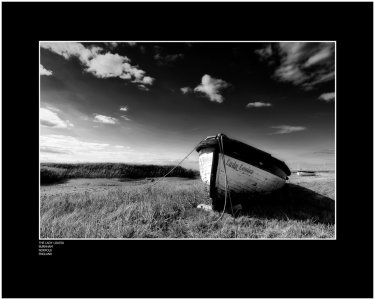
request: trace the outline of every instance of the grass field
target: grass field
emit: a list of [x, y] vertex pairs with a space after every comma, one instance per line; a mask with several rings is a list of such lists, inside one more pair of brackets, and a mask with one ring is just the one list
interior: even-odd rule
[[[201, 180], [196, 178], [168, 177], [159, 182], [148, 179], [112, 178], [88, 178], [66, 177], [54, 184], [41, 185], [40, 198], [41, 238], [238, 238], [318, 238], [331, 239], [335, 237], [335, 219], [334, 206], [335, 200], [334, 173], [321, 173], [316, 177], [300, 177], [292, 175], [282, 197], [273, 197], [259, 201], [249, 201], [240, 215], [236, 219], [226, 212], [219, 220], [221, 212], [207, 211], [195, 208], [201, 203], [212, 204]], [[61, 169], [63, 167], [54, 165], [44, 167]]]

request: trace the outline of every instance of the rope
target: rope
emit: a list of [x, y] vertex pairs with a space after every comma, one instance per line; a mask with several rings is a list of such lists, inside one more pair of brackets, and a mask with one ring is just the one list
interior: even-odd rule
[[217, 220], [213, 222], [211, 228], [223, 217], [225, 210], [227, 199], [227, 185], [228, 185], [226, 172], [225, 165], [225, 159], [224, 154], [222, 150], [222, 144], [221, 146], [222, 140], [222, 135], [220, 140], [219, 138], [219, 152], [220, 152], [222, 156], [222, 160], [224, 168], [225, 178], [225, 190], [224, 205], [223, 210], [220, 216]]
[[[212, 224], [211, 229], [223, 216], [225, 211], [227, 199], [227, 195], [229, 198], [230, 204], [234, 222], [234, 226], [236, 227], [236, 223], [235, 218], [233, 211], [232, 201], [231, 200], [228, 182], [226, 168], [225, 162], [224, 147], [223, 140], [222, 136], [220, 136], [219, 143], [219, 150], [221, 154], [222, 158], [223, 165], [225, 177], [225, 189], [224, 206], [223, 210], [219, 218], [214, 222]], [[237, 229], [235, 232], [235, 237], [237, 237]]]
[[162, 180], [172, 172], [184, 161], [193, 153], [199, 144], [199, 142], [191, 151], [187, 156], [186, 156], [174, 167], [166, 174], [161, 178], [153, 183], [150, 187], [154, 186], [156, 184]]
[[[234, 227], [236, 227], [236, 222], [234, 213], [229, 189], [228, 184], [226, 168], [225, 161], [224, 149], [224, 145], [222, 135], [221, 137], [221, 143], [222, 157], [224, 169], [226, 184], [226, 188], [225, 186], [226, 192], [227, 193], [228, 193], [230, 203], [231, 207], [231, 210], [233, 218], [234, 223]], [[236, 228], [235, 235], [235, 239], [237, 236], [237, 230]], [[224, 208], [225, 210], [225, 205]]]
[[[232, 203], [229, 190], [228, 183], [226, 168], [225, 163], [224, 147], [223, 143], [223, 139], [222, 134], [219, 139], [219, 150], [221, 154], [222, 158], [223, 165], [225, 177], [225, 190], [224, 207], [222, 212], [220, 216], [216, 221], [212, 223], [211, 228], [223, 217], [225, 211], [227, 199], [227, 195], [229, 196], [230, 206], [231, 204], [231, 209], [234, 220], [234, 225], [236, 225], [235, 222], [235, 216], [234, 216]], [[191, 152], [187, 155], [174, 167], [166, 174], [161, 178], [153, 183], [150, 187], [154, 186], [156, 184], [162, 180], [172, 172], [179, 166], [180, 166], [182, 162], [186, 160], [195, 150], [199, 144], [199, 142], [191, 151]], [[235, 236], [236, 238], [237, 236], [237, 230]]]

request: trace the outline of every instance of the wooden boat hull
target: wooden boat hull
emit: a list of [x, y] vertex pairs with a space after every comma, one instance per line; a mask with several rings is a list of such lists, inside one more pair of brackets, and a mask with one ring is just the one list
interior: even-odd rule
[[224, 154], [219, 147], [215, 147], [215, 142], [211, 141], [209, 143], [203, 142], [202, 147], [198, 147], [200, 176], [202, 180], [206, 185], [213, 200], [224, 199], [226, 190], [230, 193], [231, 198], [244, 198], [251, 199], [250, 195], [260, 195], [269, 194], [283, 187], [287, 178], [290, 173], [289, 169], [267, 153], [261, 152], [253, 152], [258, 149], [250, 147], [248, 154], [256, 158], [253, 163], [251, 158], [241, 159], [246, 153], [246, 147], [242, 149], [242, 157], [240, 151], [237, 151], [236, 143], [230, 144], [234, 147], [228, 147], [227, 153], [225, 150], [225, 142], [231, 142], [224, 139]]

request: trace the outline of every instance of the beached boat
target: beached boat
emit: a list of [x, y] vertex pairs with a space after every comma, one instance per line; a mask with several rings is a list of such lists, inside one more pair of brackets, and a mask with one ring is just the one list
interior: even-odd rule
[[300, 176], [316, 176], [316, 172], [314, 171], [297, 171], [297, 175]]
[[199, 143], [196, 150], [199, 154], [199, 166], [201, 179], [207, 186], [214, 205], [223, 201], [227, 190], [232, 200], [242, 198], [251, 199], [250, 195], [268, 194], [283, 187], [291, 172], [284, 162], [275, 158], [268, 153], [251, 146], [230, 138], [222, 134], [216, 136], [208, 137]]

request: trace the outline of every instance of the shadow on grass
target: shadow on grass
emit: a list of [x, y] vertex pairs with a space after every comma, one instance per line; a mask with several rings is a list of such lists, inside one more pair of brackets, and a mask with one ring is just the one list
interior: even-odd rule
[[43, 186], [48, 186], [62, 184], [66, 183], [69, 179], [70, 178], [65, 178], [50, 180], [46, 180], [41, 178], [40, 185]]
[[[266, 218], [271, 218], [281, 220], [305, 220], [309, 219], [316, 223], [331, 224], [335, 224], [335, 201], [311, 190], [294, 184], [286, 184], [284, 188], [268, 196], [256, 197], [249, 197], [238, 199], [232, 197], [232, 204], [241, 203], [243, 209], [235, 215], [251, 216]], [[227, 211], [230, 212], [230, 207], [227, 206]]]

